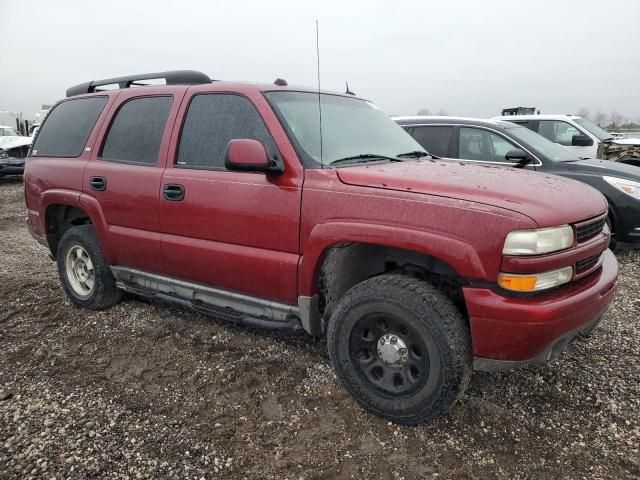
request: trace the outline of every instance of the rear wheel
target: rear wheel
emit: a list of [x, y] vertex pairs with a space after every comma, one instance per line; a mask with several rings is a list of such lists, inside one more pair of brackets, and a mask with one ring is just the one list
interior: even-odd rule
[[350, 289], [339, 302], [331, 317], [328, 330], [328, 347], [331, 360], [339, 379], [347, 390], [364, 409], [398, 423], [416, 425], [447, 413], [466, 388], [471, 372], [471, 348], [469, 332], [463, 317], [453, 304], [443, 293], [424, 281], [403, 275], [383, 275], [365, 281]]
[[122, 291], [117, 288], [115, 280], [104, 257], [98, 240], [93, 229], [90, 225], [83, 225], [70, 228], [65, 232], [60, 241], [57, 251], [57, 261], [59, 276], [66, 294], [75, 305], [84, 308], [97, 310], [107, 308], [117, 303], [122, 298]]

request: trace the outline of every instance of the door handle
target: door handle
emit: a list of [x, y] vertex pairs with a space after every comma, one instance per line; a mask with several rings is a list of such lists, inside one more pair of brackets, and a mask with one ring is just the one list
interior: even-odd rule
[[89, 183], [92, 190], [98, 191], [102, 191], [106, 190], [106, 179], [103, 177], [91, 177], [90, 181]]
[[171, 201], [183, 201], [185, 194], [185, 190], [183, 185], [175, 184], [166, 184], [163, 188], [163, 199]]

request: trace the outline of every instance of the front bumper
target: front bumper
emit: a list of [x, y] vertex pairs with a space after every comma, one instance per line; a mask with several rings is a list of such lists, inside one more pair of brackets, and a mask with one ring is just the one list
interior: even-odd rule
[[5, 160], [4, 162], [0, 163], [0, 176], [13, 175], [22, 175], [24, 172], [24, 159], [17, 159], [9, 158], [9, 161]]
[[607, 249], [602, 255], [602, 265], [596, 272], [549, 293], [526, 297], [510, 297], [488, 288], [464, 287], [464, 295], [470, 319], [475, 368], [486, 370], [493, 370], [526, 363], [542, 362], [554, 357], [574, 337], [592, 328], [604, 314], [613, 300], [617, 284], [618, 264], [613, 252]]

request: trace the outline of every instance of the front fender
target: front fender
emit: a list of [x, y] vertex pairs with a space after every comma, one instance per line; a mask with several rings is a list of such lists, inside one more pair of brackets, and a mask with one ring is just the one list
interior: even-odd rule
[[333, 246], [346, 243], [363, 243], [407, 250], [435, 257], [451, 266], [462, 278], [474, 278], [481, 279], [486, 278], [486, 271], [476, 251], [472, 245], [459, 239], [451, 238], [436, 233], [375, 224], [343, 222], [332, 222], [314, 226], [305, 244], [298, 270], [298, 282], [300, 295], [311, 296], [316, 293], [318, 276], [324, 252]]

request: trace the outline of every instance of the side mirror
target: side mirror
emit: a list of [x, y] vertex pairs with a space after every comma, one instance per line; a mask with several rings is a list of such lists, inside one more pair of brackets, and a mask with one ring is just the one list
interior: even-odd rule
[[506, 160], [514, 162], [521, 166], [528, 164], [532, 160], [528, 153], [523, 150], [519, 148], [513, 148], [506, 153], [505, 158]]
[[284, 166], [270, 159], [264, 146], [261, 142], [251, 139], [233, 139], [228, 143], [225, 156], [225, 165], [227, 169], [237, 171], [243, 171], [264, 172], [274, 174], [280, 174], [284, 172]]
[[572, 136], [572, 146], [592, 146], [594, 143], [593, 139], [592, 139], [586, 135], [576, 135]]

